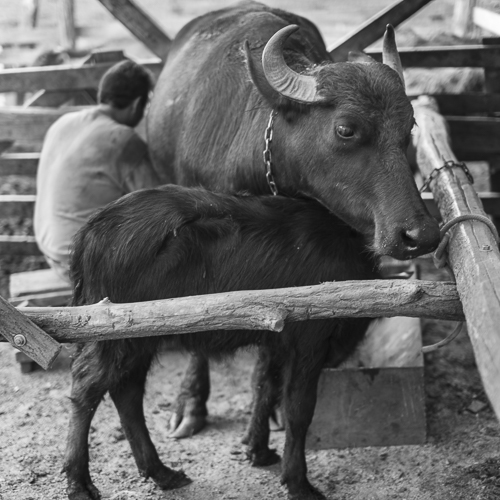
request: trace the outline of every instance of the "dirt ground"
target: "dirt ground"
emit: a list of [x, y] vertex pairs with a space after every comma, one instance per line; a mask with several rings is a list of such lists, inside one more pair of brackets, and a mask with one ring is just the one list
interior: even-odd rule
[[[307, 456], [310, 480], [332, 500], [500, 500], [500, 426], [489, 405], [483, 390], [467, 335], [463, 332], [452, 345], [425, 356], [425, 384], [428, 443], [417, 446], [308, 451]], [[189, 440], [173, 441], [167, 437], [166, 428], [186, 361], [185, 355], [175, 351], [166, 351], [149, 377], [145, 406], [148, 426], [161, 457], [168, 466], [184, 470], [194, 481], [191, 485], [173, 492], [162, 492], [150, 481], [144, 481], [137, 472], [128, 444], [121, 431], [116, 411], [108, 398], [101, 405], [94, 420], [90, 437], [91, 473], [104, 498], [117, 500], [156, 499], [174, 500], [257, 499], [270, 500], [287, 498], [279, 482], [279, 465], [253, 469], [245, 459], [240, 441], [249, 417], [250, 387], [249, 380], [255, 355], [245, 351], [225, 363], [213, 364], [209, 427]], [[15, 350], [6, 344], [0, 344], [0, 500], [57, 500], [65, 498], [65, 484], [61, 470], [68, 419], [70, 375], [67, 365], [62, 363], [51, 371], [22, 374], [14, 358]], [[306, 15], [320, 26], [328, 45], [392, 2], [385, 0], [318, 1], [274, 0], [267, 3]], [[152, 56], [94, 0], [75, 0], [80, 36], [79, 47], [124, 48], [127, 54], [139, 58]], [[397, 31], [400, 45], [455, 42], [449, 31], [453, 0], [437, 0]], [[193, 16], [231, 3], [220, 0], [137, 0], [172, 35]], [[22, 258], [14, 256], [0, 259], [0, 295], [7, 295], [8, 273], [38, 268], [44, 264], [39, 257]], [[53, 34], [48, 46], [56, 44], [56, 0], [41, 0], [41, 26]], [[424, 344], [434, 343], [450, 332], [453, 325], [436, 321], [422, 320]], [[21, 2], [0, 1], [0, 27], [15, 30]], [[7, 63], [34, 60], [36, 49], [12, 47], [0, 53], [0, 62]], [[33, 183], [17, 178], [8, 178], [0, 186], [1, 193], [33, 193]], [[30, 234], [32, 230], [29, 220], [0, 221], [0, 234]], [[443, 279], [426, 260], [423, 264], [423, 279]], [[280, 432], [271, 435], [272, 444], [282, 454], [284, 435]]]

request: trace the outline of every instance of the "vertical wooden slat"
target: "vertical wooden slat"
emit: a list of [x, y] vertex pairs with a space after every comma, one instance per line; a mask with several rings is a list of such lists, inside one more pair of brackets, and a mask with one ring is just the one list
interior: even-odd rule
[[59, 15], [59, 23], [60, 41], [61, 45], [64, 50], [73, 50], [75, 47], [76, 39], [76, 35], [74, 15], [74, 0], [60, 0], [58, 9]]
[[[476, 362], [485, 389], [496, 415], [500, 418], [500, 253], [492, 233], [487, 225], [478, 221], [467, 221], [459, 223], [453, 230], [448, 249], [449, 262], [454, 273], [467, 322], [467, 327], [474, 351]], [[435, 168], [440, 167], [447, 161], [458, 161], [451, 149], [445, 119], [438, 113], [437, 104], [431, 98], [421, 98], [413, 102], [416, 120], [418, 124], [415, 140], [419, 167], [424, 175], [429, 175]], [[474, 214], [485, 215], [480, 199], [461, 168], [443, 169], [430, 185], [444, 222], [464, 214]]]
[[477, 0], [455, 0], [452, 24], [453, 33], [455, 36], [463, 38], [470, 35], [473, 30], [473, 21], [472, 23], [473, 10]]

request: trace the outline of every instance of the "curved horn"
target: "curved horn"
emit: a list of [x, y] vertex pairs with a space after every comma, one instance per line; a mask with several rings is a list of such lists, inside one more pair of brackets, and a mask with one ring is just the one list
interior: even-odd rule
[[288, 67], [284, 59], [283, 52], [283, 46], [285, 42], [291, 34], [300, 28], [296, 25], [290, 25], [283, 28], [273, 35], [266, 45], [263, 52], [262, 57], [263, 70], [267, 81], [272, 88], [281, 95], [297, 102], [309, 104], [323, 101], [323, 98], [318, 95], [316, 89], [317, 83], [315, 77], [300, 74]]
[[395, 38], [395, 34], [394, 29], [392, 25], [388, 24], [386, 27], [386, 29], [383, 40], [383, 51], [382, 55], [383, 63], [387, 65], [397, 72], [400, 77], [404, 87], [405, 83], [403, 73], [403, 69], [397, 48]]

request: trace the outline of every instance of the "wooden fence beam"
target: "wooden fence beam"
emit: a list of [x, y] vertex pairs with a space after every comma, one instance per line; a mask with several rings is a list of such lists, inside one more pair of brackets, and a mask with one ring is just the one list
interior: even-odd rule
[[[0, 70], [0, 92], [35, 92], [42, 89], [49, 90], [58, 90], [63, 89], [67, 90], [84, 89], [97, 89], [100, 80], [103, 75], [114, 63], [108, 63], [89, 66], [82, 66], [64, 65], [40, 67], [8, 69]], [[151, 71], [155, 79], [160, 73], [162, 64], [157, 60], [149, 60], [137, 61]]]
[[101, 4], [109, 10], [112, 15], [122, 23], [125, 27], [151, 50], [156, 55], [165, 61], [171, 42], [171, 40], [153, 19], [131, 0], [99, 0]]
[[312, 319], [330, 319], [338, 317], [393, 317], [397, 316], [424, 317], [451, 320], [463, 320], [463, 313], [455, 285], [447, 282], [392, 280], [374, 280], [370, 281], [330, 282], [313, 286], [251, 291], [241, 291], [128, 304], [112, 304], [108, 302], [82, 307], [18, 308], [29, 318], [57, 340], [63, 342], [72, 342], [176, 334], [213, 330], [254, 329], [282, 331], [284, 323]]
[[[491, 68], [500, 68], [500, 45], [465, 45], [463, 46], [419, 47], [407, 47], [398, 49], [403, 67], [468, 67]], [[370, 50], [365, 51], [376, 60], [382, 62], [382, 55], [380, 51]]]
[[330, 55], [335, 62], [346, 61], [349, 51], [354, 50], [361, 51], [379, 39], [385, 31], [386, 25], [391, 24], [395, 27], [406, 20], [432, 0], [398, 0], [381, 11], [364, 23], [353, 32], [350, 33], [330, 47], [329, 46]]
[[[454, 227], [448, 248], [449, 261], [456, 278], [457, 286], [467, 320], [468, 331], [473, 347], [477, 365], [486, 391], [496, 415], [500, 417], [500, 252], [491, 231], [484, 223], [476, 221], [465, 221]], [[422, 98], [413, 102], [417, 121], [419, 125], [415, 138], [418, 164], [424, 175], [429, 175], [434, 169], [442, 166], [447, 161], [457, 161], [450, 145], [446, 121], [438, 112], [437, 105], [430, 98]], [[442, 215], [443, 221], [447, 222], [463, 214], [484, 214], [480, 200], [461, 168], [443, 169], [431, 184], [431, 188]]]

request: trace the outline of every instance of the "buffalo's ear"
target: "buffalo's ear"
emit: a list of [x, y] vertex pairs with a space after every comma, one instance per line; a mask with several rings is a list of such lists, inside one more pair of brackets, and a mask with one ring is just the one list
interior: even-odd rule
[[279, 93], [274, 90], [269, 84], [265, 76], [261, 63], [256, 63], [253, 59], [248, 41], [246, 39], [244, 43], [244, 50], [247, 69], [253, 83], [260, 93], [267, 101], [273, 107], [281, 103], [282, 99]]
[[349, 51], [348, 56], [348, 62], [363, 63], [376, 63], [376, 62], [372, 57], [361, 51], [360, 51], [352, 50], [354, 51]]

